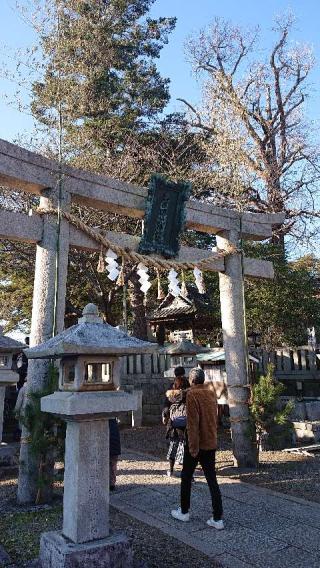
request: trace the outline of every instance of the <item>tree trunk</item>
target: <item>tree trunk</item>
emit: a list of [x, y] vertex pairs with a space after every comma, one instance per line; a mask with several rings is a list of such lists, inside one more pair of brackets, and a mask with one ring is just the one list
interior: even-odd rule
[[[276, 168], [276, 159], [274, 159], [272, 163], [273, 163], [273, 167], [271, 167], [271, 172], [269, 176], [268, 187], [268, 200], [271, 213], [283, 213], [285, 209], [283, 200], [281, 194], [281, 186], [280, 179], [274, 177], [274, 171]], [[284, 257], [285, 251], [285, 242], [284, 240], [285, 234], [283, 225], [278, 225], [273, 228], [273, 235], [271, 239], [271, 243], [279, 247], [279, 253], [280, 251]]]
[[129, 291], [131, 307], [133, 314], [133, 327], [132, 331], [134, 336], [142, 340], [148, 340], [147, 325], [146, 315], [145, 311], [144, 294], [140, 288], [139, 275], [134, 270], [130, 276], [129, 287]]
[[284, 238], [285, 236], [283, 231], [281, 231], [281, 226], [277, 225], [274, 229], [275, 231], [271, 239], [271, 243], [279, 248], [279, 254], [281, 253], [284, 258], [285, 250], [285, 242]]

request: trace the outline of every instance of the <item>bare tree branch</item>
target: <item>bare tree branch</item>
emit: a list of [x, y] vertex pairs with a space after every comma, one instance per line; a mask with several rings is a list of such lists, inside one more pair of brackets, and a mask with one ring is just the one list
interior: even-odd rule
[[[293, 21], [289, 16], [278, 20], [275, 30], [277, 36], [268, 59], [258, 60], [254, 58], [252, 47], [257, 38], [222, 20], [215, 20], [208, 30], [189, 42], [189, 51], [194, 69], [202, 71], [208, 78], [203, 84], [203, 102], [201, 107], [189, 105], [188, 109], [196, 118], [197, 126], [203, 130], [214, 127], [214, 137], [203, 143], [209, 158], [206, 174], [210, 180], [210, 186], [215, 188], [214, 195], [215, 202], [229, 199], [234, 207], [277, 212], [284, 211], [288, 221], [282, 229], [282, 234], [297, 234], [300, 226], [302, 236], [307, 236], [306, 228], [309, 219], [318, 218], [314, 196], [320, 185], [320, 153], [316, 150], [312, 130], [304, 114], [304, 105], [308, 92], [307, 79], [314, 62], [310, 48], [302, 44], [295, 46], [290, 37]], [[294, 217], [290, 211], [295, 211]]]

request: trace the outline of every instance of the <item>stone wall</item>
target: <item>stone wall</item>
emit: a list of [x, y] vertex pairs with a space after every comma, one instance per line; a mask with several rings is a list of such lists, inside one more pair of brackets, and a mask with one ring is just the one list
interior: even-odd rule
[[[317, 413], [320, 408], [320, 360], [310, 348], [302, 347], [294, 351], [283, 348], [274, 352], [261, 351], [257, 353], [260, 359], [260, 372], [265, 372], [268, 362], [275, 364], [275, 376], [286, 386], [285, 395], [289, 398], [295, 399], [299, 396], [306, 400], [302, 404], [296, 403], [296, 416], [292, 419], [299, 421], [320, 419], [312, 414], [313, 410]], [[132, 355], [122, 358], [121, 379], [121, 387], [127, 392], [142, 391], [142, 420], [144, 424], [155, 424], [160, 422], [166, 391], [172, 383], [173, 379], [164, 378], [164, 372], [171, 367], [171, 357], [165, 353], [154, 353], [156, 354]], [[122, 422], [131, 423], [131, 414], [122, 418]]]
[[[129, 392], [142, 390], [142, 420], [144, 424], [155, 424], [161, 422], [161, 413], [164, 405], [165, 397], [165, 393], [173, 381], [163, 376], [163, 372], [170, 367], [170, 357], [165, 354], [158, 354], [148, 355], [144, 355], [130, 356], [122, 358], [121, 383], [121, 388]], [[131, 417], [127, 416], [122, 418], [122, 422], [131, 422]]]
[[320, 439], [320, 400], [298, 400], [294, 397], [282, 396], [281, 398], [284, 403], [288, 402], [290, 400], [294, 401], [294, 406], [290, 418], [292, 422], [294, 433], [294, 443], [307, 444], [319, 443]]

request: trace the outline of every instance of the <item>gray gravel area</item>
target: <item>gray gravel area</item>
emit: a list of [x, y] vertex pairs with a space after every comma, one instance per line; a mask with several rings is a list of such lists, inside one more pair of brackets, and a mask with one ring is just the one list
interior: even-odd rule
[[[233, 468], [233, 457], [231, 449], [231, 439], [229, 431], [224, 429], [219, 431], [218, 442], [218, 448], [216, 459], [217, 471], [219, 475], [241, 480], [246, 482], [301, 498], [320, 503], [320, 454], [313, 457], [302, 456], [279, 451], [269, 452], [261, 452], [259, 467], [256, 471], [240, 473]], [[167, 442], [165, 438], [165, 428], [161, 425], [121, 430], [122, 446], [135, 451], [146, 453], [164, 459], [167, 451]]]
[[[38, 552], [38, 544], [41, 532], [49, 530], [59, 530], [61, 526], [62, 515], [60, 506], [56, 515], [58, 498], [54, 506], [24, 507], [19, 507], [15, 502], [17, 479], [8, 479], [0, 481], [0, 504], [1, 508], [0, 523], [0, 543], [9, 553], [11, 558], [10, 562], [3, 563], [0, 556], [0, 567], [11, 566], [11, 561], [19, 568], [30, 566], [30, 562]], [[126, 533], [132, 541], [135, 560], [135, 568], [162, 568], [165, 563], [165, 568], [219, 568], [221, 565], [200, 552], [148, 525], [135, 519], [111, 506], [110, 511], [110, 521], [113, 531]], [[28, 540], [24, 536], [24, 531], [28, 532]]]
[[17, 483], [17, 479], [12, 477], [8, 478], [0, 479], [0, 515], [7, 513], [17, 509], [16, 501]]
[[[240, 473], [233, 468], [230, 434], [227, 430], [221, 430], [219, 438], [219, 448], [217, 454], [217, 468], [219, 476], [224, 477], [228, 485], [233, 479], [240, 479], [249, 483], [257, 485], [296, 497], [301, 497], [313, 502], [320, 502], [319, 456], [313, 458], [280, 452], [263, 452], [260, 457], [260, 466], [256, 471]], [[58, 529], [61, 523], [61, 483], [57, 484], [58, 495], [52, 506], [30, 507], [18, 507], [15, 500], [17, 480], [12, 476], [0, 480], [0, 542], [10, 554], [11, 558], [19, 568], [36, 556], [40, 533], [44, 530]], [[119, 507], [111, 507], [111, 520], [114, 531], [125, 531], [132, 540], [136, 561], [136, 568], [162, 568], [162, 566], [176, 568], [215, 568], [221, 565], [205, 554], [188, 545], [188, 540], [184, 543], [160, 530], [144, 522], [144, 516], [140, 519], [130, 516], [130, 507], [123, 510]], [[120, 465], [119, 496], [124, 492], [132, 491], [135, 482], [132, 476], [141, 476], [140, 487], [145, 492], [151, 491], [154, 483], [159, 491], [166, 494], [167, 488], [161, 486], [166, 464], [157, 460], [152, 462], [151, 455], [162, 459], [166, 457], [167, 445], [165, 438], [165, 428], [158, 426], [121, 430], [122, 446], [132, 451], [150, 455], [151, 460], [147, 467], [133, 458], [131, 466], [125, 470], [125, 461]], [[238, 524], [241, 520], [243, 504], [236, 512], [236, 503], [232, 503], [232, 520], [236, 513], [240, 515], [233, 530], [239, 530]], [[24, 534], [28, 534], [30, 539], [27, 556]], [[246, 514], [244, 524], [248, 533], [251, 526]], [[241, 567], [244, 562], [243, 547], [239, 545], [241, 560]], [[232, 487], [224, 487], [225, 499]], [[30, 523], [26, 521], [26, 512], [31, 512]], [[265, 530], [266, 519], [259, 519], [264, 522], [263, 535]], [[224, 554], [223, 565], [229, 559]], [[295, 505], [291, 503], [287, 515]], [[269, 523], [270, 512], [266, 515]], [[298, 522], [294, 516], [291, 521]], [[149, 469], [148, 476], [143, 475]], [[269, 501], [274, 499], [270, 494]], [[256, 498], [261, 500], [261, 495]]]

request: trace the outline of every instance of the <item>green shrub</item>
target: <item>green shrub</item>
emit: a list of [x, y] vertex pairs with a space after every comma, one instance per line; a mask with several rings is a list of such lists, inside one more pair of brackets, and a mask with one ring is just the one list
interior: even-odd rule
[[273, 365], [269, 365], [265, 376], [260, 376], [257, 383], [253, 385], [250, 408], [250, 412], [252, 423], [255, 427], [257, 435], [257, 441], [260, 447], [263, 445], [264, 440], [268, 440], [268, 446], [273, 449], [279, 449], [290, 440], [292, 426], [289, 417], [293, 409], [294, 403], [291, 401], [285, 404], [281, 403], [280, 397], [284, 389], [283, 385], [274, 379], [274, 369]]
[[41, 411], [41, 398], [49, 395], [58, 390], [58, 372], [53, 364], [50, 365], [45, 385], [42, 390], [28, 393], [28, 401], [21, 417], [21, 421], [26, 428], [28, 432], [27, 440], [30, 445], [31, 451], [36, 458], [39, 464], [38, 473], [38, 491], [36, 503], [45, 501], [50, 492], [53, 482], [53, 471], [54, 463], [57, 459], [63, 461], [64, 455], [65, 423], [57, 417], [51, 414]]

